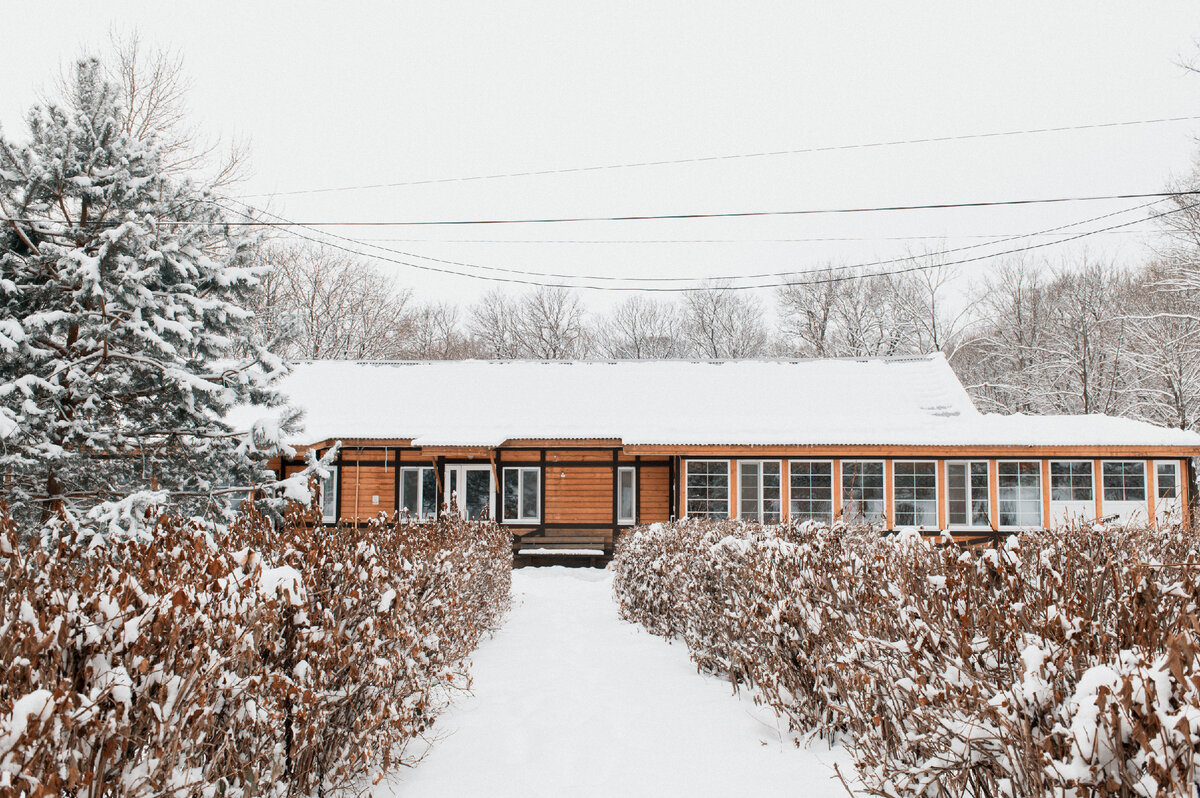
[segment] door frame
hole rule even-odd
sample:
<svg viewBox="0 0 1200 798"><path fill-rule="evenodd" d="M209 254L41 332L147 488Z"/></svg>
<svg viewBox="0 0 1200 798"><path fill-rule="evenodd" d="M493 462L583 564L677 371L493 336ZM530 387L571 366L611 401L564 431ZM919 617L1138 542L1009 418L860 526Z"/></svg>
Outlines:
<svg viewBox="0 0 1200 798"><path fill-rule="evenodd" d="M495 519L495 495L496 487L493 483L492 470L491 466L487 464L477 464L454 463L444 465L443 480L445 495L445 503L449 511L457 513L461 518L466 518L466 503L465 488L467 471L482 471L488 473L488 503L487 510L489 519ZM455 482L464 488L456 491L457 495L451 495L451 480L450 476L452 472L456 475Z"/></svg>

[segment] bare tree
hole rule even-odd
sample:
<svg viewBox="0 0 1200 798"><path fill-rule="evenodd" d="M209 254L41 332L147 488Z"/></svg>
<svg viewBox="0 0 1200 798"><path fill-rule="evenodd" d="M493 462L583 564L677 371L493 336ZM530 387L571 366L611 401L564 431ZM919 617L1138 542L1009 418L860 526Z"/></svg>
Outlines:
<svg viewBox="0 0 1200 798"><path fill-rule="evenodd" d="M412 326L407 310L412 292L399 289L394 278L382 274L369 264L352 256L310 245L287 245L275 243L264 248L263 257L271 266L266 288L260 300L260 327L264 335L278 335L281 339L280 353L289 357L307 359L331 358L335 359L402 358Z"/></svg>
<svg viewBox="0 0 1200 798"><path fill-rule="evenodd" d="M621 302L598 325L596 335L599 352L608 358L648 359L682 357L688 355L688 344L683 335L682 315L677 305L656 301L637 294Z"/></svg>
<svg viewBox="0 0 1200 798"><path fill-rule="evenodd" d="M412 312L409 318L409 335L402 348L404 358L427 360L450 360L477 357L480 353L477 343L464 332L460 323L460 313L458 307L449 303L439 302L422 305Z"/></svg>
<svg viewBox="0 0 1200 798"><path fill-rule="evenodd" d="M525 357L519 337L518 328L520 323L518 307L516 302L501 290L494 288L469 309L469 331L482 356L497 359L515 359Z"/></svg>
<svg viewBox="0 0 1200 798"><path fill-rule="evenodd" d="M469 326L472 335L484 356L502 359L528 358L554 360L586 357L590 350L590 338L588 334L584 307L576 295L566 289L542 287L515 299L497 289L490 292L471 308Z"/></svg>
<svg viewBox="0 0 1200 798"><path fill-rule="evenodd" d="M137 30L124 34L110 33L111 56L104 59L110 80L120 87L125 112L122 122L124 132L138 140L158 139L164 174L177 175L204 171L206 183L218 189L237 183L244 178L248 165L248 145L243 141L234 140L225 145L219 137L207 136L192 122L187 100L192 84L186 73L183 56L174 50L146 46Z"/></svg>
<svg viewBox="0 0 1200 798"><path fill-rule="evenodd" d="M824 278L803 281L781 288L776 295L782 330L793 354L809 357L866 357L916 353L922 351L913 319L930 310L921 304L921 292L884 276L834 269L820 271ZM900 290L909 291L908 304L902 308Z"/></svg>
<svg viewBox="0 0 1200 798"><path fill-rule="evenodd" d="M770 346L769 334L764 320L765 310L759 300L745 291L740 291L723 284L714 284L701 291L686 294L684 309L685 317L684 332L695 356L711 358L742 358L763 356L768 353Z"/></svg>

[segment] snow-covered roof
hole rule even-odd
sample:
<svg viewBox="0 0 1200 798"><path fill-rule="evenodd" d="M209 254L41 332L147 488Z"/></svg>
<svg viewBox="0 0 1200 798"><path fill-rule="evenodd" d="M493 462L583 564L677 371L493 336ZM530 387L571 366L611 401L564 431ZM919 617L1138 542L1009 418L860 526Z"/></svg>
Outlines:
<svg viewBox="0 0 1200 798"><path fill-rule="evenodd" d="M1101 416L1007 416L979 414L943 356L822 360L496 361L371 362L317 361L299 363L280 385L294 405L304 409L303 429L293 442L303 444L332 439L412 439L416 446L496 446L510 439L618 439L627 445L725 444L730 445L1024 445L1183 446L1200 448L1200 434L1168 429L1127 419ZM249 423L253 409L243 408L234 420Z"/></svg>

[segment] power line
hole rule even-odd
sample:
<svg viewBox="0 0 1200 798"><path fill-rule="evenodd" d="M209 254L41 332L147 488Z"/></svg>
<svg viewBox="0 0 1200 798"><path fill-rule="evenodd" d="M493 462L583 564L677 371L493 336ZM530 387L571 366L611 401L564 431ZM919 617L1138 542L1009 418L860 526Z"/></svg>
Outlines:
<svg viewBox="0 0 1200 798"><path fill-rule="evenodd" d="M613 222L793 216L981 208L1132 199L1170 198L1200 194L1200 190L1157 192L964 202L947 202L926 204L806 209L773 211L753 211L581 217L557 217L513 219L431 220L367 222L363 221L278 221L274 222L252 221L197 221L162 219L156 220L157 224L166 226L273 227L378 227L401 226L441 226ZM6 218L5 221L33 224L43 220L23 218ZM124 220L107 220L101 224L109 226L124 224Z"/></svg>
<svg viewBox="0 0 1200 798"><path fill-rule="evenodd" d="M512 277L498 277L468 273L372 254L302 234L291 226L285 229L289 235L323 245L346 253L422 270L494 282L527 285L536 287L615 292L666 293L688 293L711 290L709 286L661 287L635 286L606 286L543 282ZM1009 255L1015 255L1076 240L1141 223L1144 218L1111 225L1101 229L1079 233L1068 238L1034 244L957 260L918 264L904 268L874 272L842 274L814 280L793 280L753 285L728 286L725 290L757 290L804 285L822 284L877 277L892 276L943 267L961 265ZM1147 217L1154 219L1200 207L1199 203L1167 210ZM228 211L245 215L249 214L217 203ZM838 267L851 270L856 266Z"/></svg>
<svg viewBox="0 0 1200 798"><path fill-rule="evenodd" d="M1133 120L967 134L812 147L806 148L612 164L512 172L430 179L319 188L241 195L242 199L276 196L288 196L448 183L481 181L512 178L602 171L772 157L846 150L864 149L1027 135L1158 124L1200 120L1200 116L1180 116L1149 119Z"/></svg>
<svg viewBox="0 0 1200 798"><path fill-rule="evenodd" d="M354 240L364 243L375 242L453 244L561 244L580 245L606 244L629 245L654 244L743 244L776 243L852 242L970 239L1028 238L1060 235L1055 233L1032 232L1023 234L1009 233L974 234L926 234L895 236L835 236L792 238L761 238L687 239L682 238L664 239L488 239L430 238L361 237ZM1154 231L1129 229L1106 232L1105 235L1144 235Z"/></svg>
<svg viewBox="0 0 1200 798"><path fill-rule="evenodd" d="M796 270L743 275L713 275L697 277L622 277L603 275L584 275L505 268L439 258L387 247L308 227L310 231L353 244L410 258L415 258L441 264L485 271L519 275L529 277L608 282L669 282L731 281L770 278L780 278L802 273ZM1160 199L1150 202L1038 231L1032 235L1050 234L1147 208L1164 201ZM945 254L998 245L1025 238L1032 234L1025 234L942 250L941 254ZM860 264L854 267L837 266L808 270L804 273L820 271L832 272L852 268L864 268L910 261L912 257L905 257ZM258 209L248 204L232 199L230 201L256 212L284 221L284 217L274 213ZM248 216L253 215L220 205L227 210ZM1145 222L1145 218L1134 221L1138 223Z"/></svg>

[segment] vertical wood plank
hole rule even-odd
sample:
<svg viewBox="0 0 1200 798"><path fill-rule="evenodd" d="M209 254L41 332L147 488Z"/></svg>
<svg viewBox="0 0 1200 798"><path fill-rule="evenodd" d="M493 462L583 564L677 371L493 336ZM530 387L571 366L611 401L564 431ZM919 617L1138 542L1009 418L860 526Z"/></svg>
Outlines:
<svg viewBox="0 0 1200 798"><path fill-rule="evenodd" d="M1103 516L1102 495L1102 468L1101 461L1097 459L1093 461L1093 483L1095 507L1096 518L1098 519Z"/></svg>
<svg viewBox="0 0 1200 798"><path fill-rule="evenodd" d="M989 512L990 524L993 531L997 531L999 527L998 481L998 468L996 459L992 459L988 461L989 465L988 486L989 494Z"/></svg>
<svg viewBox="0 0 1200 798"><path fill-rule="evenodd" d="M1157 491L1156 478L1156 465L1154 460L1145 460L1145 469L1146 495L1148 512L1147 519L1150 526L1157 527L1156 506Z"/></svg>
<svg viewBox="0 0 1200 798"><path fill-rule="evenodd" d="M1048 459L1040 460L1042 496L1042 526L1049 529L1050 523L1050 468Z"/></svg>
<svg viewBox="0 0 1200 798"><path fill-rule="evenodd" d="M831 473L832 485L831 485L833 504L833 520L835 521L841 518L842 514L841 473L841 461L838 459L832 459Z"/></svg>
<svg viewBox="0 0 1200 798"><path fill-rule="evenodd" d="M885 484L884 488L885 496L885 509L887 529L891 530L894 529L894 486L893 473L894 471L893 462L890 458L884 461L885 467Z"/></svg>

